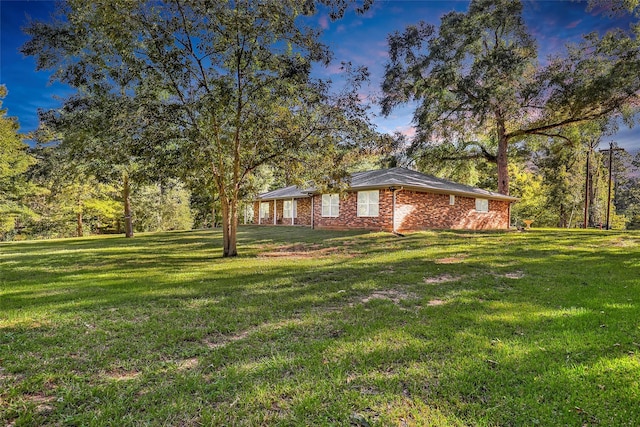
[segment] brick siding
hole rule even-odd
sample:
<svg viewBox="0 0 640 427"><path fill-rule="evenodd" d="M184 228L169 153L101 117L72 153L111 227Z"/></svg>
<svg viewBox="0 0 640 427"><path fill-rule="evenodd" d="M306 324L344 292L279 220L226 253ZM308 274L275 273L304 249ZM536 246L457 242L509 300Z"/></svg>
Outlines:
<svg viewBox="0 0 640 427"><path fill-rule="evenodd" d="M469 229L476 230L499 229L508 229L510 203L506 201L489 200L489 212L476 212L475 207L475 198L456 196L454 205L450 205L450 195L404 190L398 190L396 194L396 205L395 214L396 232L413 231L429 229ZM357 192L348 192L340 196L339 215L335 217L322 217L322 195L313 195L313 225L318 228L341 229L360 229L393 231L393 192L387 189L379 189L379 215L375 217L357 217ZM296 225L311 225L311 198L297 199L298 216L295 220ZM277 224L290 224L291 219L283 219L283 200L277 200ZM262 225L273 225L273 200L269 202L269 217L259 220ZM261 202L254 202L254 224L258 224L259 206Z"/></svg>
<svg viewBox="0 0 640 427"><path fill-rule="evenodd" d="M454 205L450 205L450 196L446 194L439 194L423 192L417 192L404 190L396 193L396 230L401 231L432 229L472 229L476 230L489 229L507 229L509 225L509 202L503 201L489 200L489 212L476 212L475 207L475 198L456 196Z"/></svg>

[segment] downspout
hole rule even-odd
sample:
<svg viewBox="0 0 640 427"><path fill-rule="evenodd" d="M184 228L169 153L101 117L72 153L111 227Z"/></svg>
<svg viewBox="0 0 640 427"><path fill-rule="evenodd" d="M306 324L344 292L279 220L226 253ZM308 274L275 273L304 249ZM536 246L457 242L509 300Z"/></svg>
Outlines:
<svg viewBox="0 0 640 427"><path fill-rule="evenodd" d="M292 197L291 202L291 225L295 225L294 216L295 218L295 209L294 200Z"/></svg>
<svg viewBox="0 0 640 427"><path fill-rule="evenodd" d="M396 233L395 213L396 207L396 188L394 187L389 187L389 189L392 193L392 233Z"/></svg>
<svg viewBox="0 0 640 427"><path fill-rule="evenodd" d="M274 208L273 215L274 213L273 221L273 225L277 225L277 200L274 199Z"/></svg>
<svg viewBox="0 0 640 427"><path fill-rule="evenodd" d="M311 195L311 228L314 229L314 197L315 196Z"/></svg>

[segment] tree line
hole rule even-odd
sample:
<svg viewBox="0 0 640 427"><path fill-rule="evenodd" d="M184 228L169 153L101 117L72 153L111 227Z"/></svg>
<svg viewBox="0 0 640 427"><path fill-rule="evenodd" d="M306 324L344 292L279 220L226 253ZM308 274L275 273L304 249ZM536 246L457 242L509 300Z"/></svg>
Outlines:
<svg viewBox="0 0 640 427"><path fill-rule="evenodd" d="M372 1L328 0L310 1L230 1L178 0L121 2L68 0L59 4L57 17L47 22L31 22L24 30L31 37L21 50L36 59L38 70L51 70L53 78L76 89L56 110L40 112L41 127L30 136L36 146L28 146L15 121L1 112L3 155L0 170L0 237L50 237L121 231L131 238L135 231L187 228L218 224L223 230L223 255L237 255L236 233L245 200L270 185L314 183L321 188L341 185L352 170L401 164L443 177L521 197L513 209L513 223L530 218L540 225L572 227L584 222L584 202L587 198L587 225L596 226L604 221L608 160L596 147L622 122L634 126L640 104L640 26L586 35L580 44L568 46L565 54L541 62L535 40L523 22L521 2L502 0L473 0L467 11L446 13L437 27L421 22L389 36L389 57L379 103L383 114L391 114L398 105L415 102L414 122L417 132L413 138L378 133L371 121L371 105L364 103L358 91L369 81L367 68L344 62L342 86L314 76L313 67L331 63L331 49L320 41L320 31L298 19L324 10L338 20L351 8L366 11ZM637 168L640 158L615 150L612 225L633 228L640 220ZM637 13L637 2L607 2L609 13Z"/></svg>

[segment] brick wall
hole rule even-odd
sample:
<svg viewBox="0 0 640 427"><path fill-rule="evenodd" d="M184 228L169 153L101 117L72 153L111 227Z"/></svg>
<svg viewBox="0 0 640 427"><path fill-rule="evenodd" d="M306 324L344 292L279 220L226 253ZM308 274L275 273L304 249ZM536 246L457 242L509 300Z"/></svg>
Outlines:
<svg viewBox="0 0 640 427"><path fill-rule="evenodd" d="M396 191L396 201L395 222L397 231L412 231L428 229L470 229L474 230L493 229L509 229L509 202L503 201L489 200L489 212L476 212L475 207L475 198L456 196L454 205L450 205L450 195L404 190ZM313 195L313 227L340 229L362 229L392 231L393 213L392 215L393 195L390 190L381 189L379 193L379 215L375 217L357 217L357 192L349 192L341 195L338 218L322 217L322 195ZM297 199L297 212L296 225L311 225L311 198ZM283 219L283 200L277 200L277 224L291 224L290 219ZM273 225L273 201L269 201L269 217L259 222L264 225ZM259 202L254 202L254 224L258 224Z"/></svg>
<svg viewBox="0 0 640 427"><path fill-rule="evenodd" d="M396 194L396 230L403 231L429 229L472 229L476 230L489 229L507 229L509 225L509 202L503 201L489 200L489 212L476 212L475 207L475 198L456 196L454 205L450 205L450 195L402 190Z"/></svg>
<svg viewBox="0 0 640 427"><path fill-rule="evenodd" d="M320 228L344 229L348 228L392 231L392 191L381 189L379 193L379 215L376 217L357 217L357 192L349 192L341 195L339 205L339 213L338 217L322 217L322 195L314 195L314 226Z"/></svg>

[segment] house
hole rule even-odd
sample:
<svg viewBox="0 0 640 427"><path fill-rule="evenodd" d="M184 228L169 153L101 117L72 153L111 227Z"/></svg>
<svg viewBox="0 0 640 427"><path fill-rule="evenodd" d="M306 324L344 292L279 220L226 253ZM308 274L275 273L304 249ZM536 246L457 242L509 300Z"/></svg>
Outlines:
<svg viewBox="0 0 640 427"><path fill-rule="evenodd" d="M354 173L350 179L350 187L343 193L322 193L312 189L301 190L295 185L260 194L254 202L254 224L269 225L297 225L318 228L380 230L398 232L431 229L508 229L510 224L510 206L517 198L441 179L404 168L394 168Z"/></svg>

